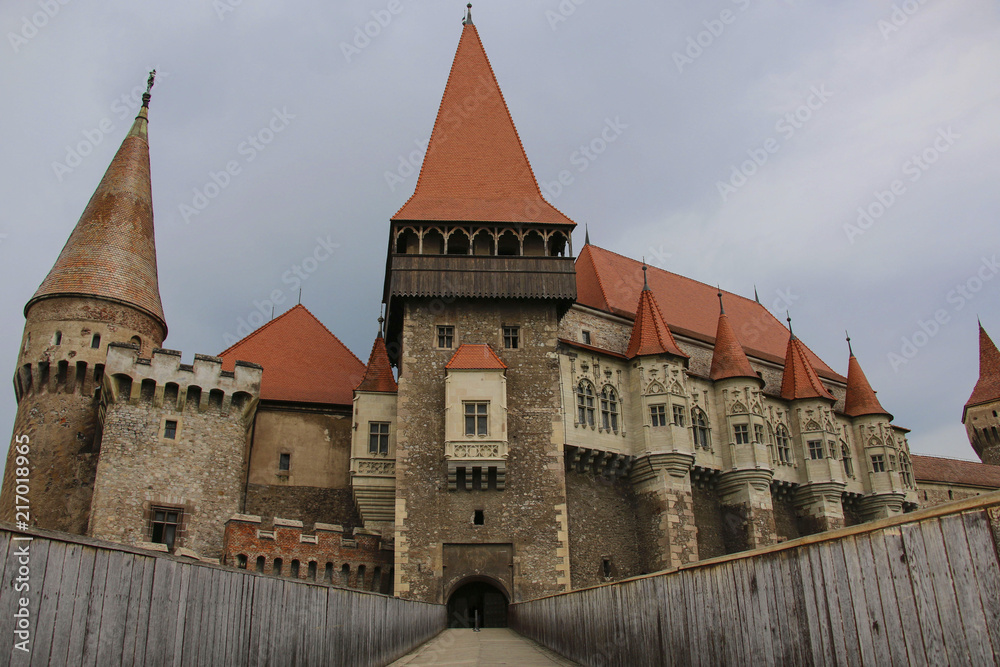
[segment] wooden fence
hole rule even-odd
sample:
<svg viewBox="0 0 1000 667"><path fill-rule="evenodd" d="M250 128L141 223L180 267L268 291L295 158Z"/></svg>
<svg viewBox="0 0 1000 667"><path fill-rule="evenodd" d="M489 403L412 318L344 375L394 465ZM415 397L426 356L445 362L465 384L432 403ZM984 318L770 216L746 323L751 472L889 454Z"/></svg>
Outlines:
<svg viewBox="0 0 1000 667"><path fill-rule="evenodd" d="M21 531L3 523L0 534L0 665L188 665L209 667L271 665L384 665L405 654L446 627L445 607L200 563L85 538L38 530Z"/></svg>
<svg viewBox="0 0 1000 667"><path fill-rule="evenodd" d="M511 605L510 623L517 631L584 665L895 665L1000 665L1000 492L895 518L808 537L772 547L701 562L673 571Z"/></svg>

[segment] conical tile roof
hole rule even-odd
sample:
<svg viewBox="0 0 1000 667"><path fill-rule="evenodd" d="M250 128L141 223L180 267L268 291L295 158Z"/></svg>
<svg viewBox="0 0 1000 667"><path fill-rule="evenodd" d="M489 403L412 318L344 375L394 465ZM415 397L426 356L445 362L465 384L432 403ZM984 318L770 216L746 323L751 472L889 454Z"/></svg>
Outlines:
<svg viewBox="0 0 1000 667"><path fill-rule="evenodd" d="M684 358L689 358L678 346L663 317L652 291L646 287L640 294L629 344L625 355L630 359L644 355L669 354Z"/></svg>
<svg viewBox="0 0 1000 667"><path fill-rule="evenodd" d="M972 393L965 405L966 408L985 403L1000 400L1000 353L991 338L980 323L979 330L980 364L980 375Z"/></svg>
<svg viewBox="0 0 1000 667"><path fill-rule="evenodd" d="M852 352L849 358L848 374L844 413L852 417L880 414L889 416L891 421L892 416L881 405L875 393L867 379L856 357Z"/></svg>
<svg viewBox="0 0 1000 667"><path fill-rule="evenodd" d="M383 336L380 332L375 340L366 369L364 378L355 390L360 391L390 393L396 393L399 389L393 375Z"/></svg>
<svg viewBox="0 0 1000 667"><path fill-rule="evenodd" d="M821 382L815 370L809 360L808 352L803 343L795 336L791 335L787 345L781 391L781 397L786 400L793 400L811 398L835 399Z"/></svg>
<svg viewBox="0 0 1000 667"><path fill-rule="evenodd" d="M743 377L759 379L759 377L750 364L746 355L736 336L725 310L720 307L720 311L715 340L715 344L710 372L710 379L715 380Z"/></svg>

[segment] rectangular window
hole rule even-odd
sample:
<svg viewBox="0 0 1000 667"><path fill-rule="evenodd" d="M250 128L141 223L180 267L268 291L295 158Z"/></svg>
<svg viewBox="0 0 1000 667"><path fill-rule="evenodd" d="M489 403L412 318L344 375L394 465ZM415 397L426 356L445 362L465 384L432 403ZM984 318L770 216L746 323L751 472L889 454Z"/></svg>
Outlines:
<svg viewBox="0 0 1000 667"><path fill-rule="evenodd" d="M437 326L437 347L443 349L450 349L453 347L454 337L454 326Z"/></svg>
<svg viewBox="0 0 1000 667"><path fill-rule="evenodd" d="M811 440L807 442L810 459L816 460L824 458L824 453L823 442L819 440Z"/></svg>
<svg viewBox="0 0 1000 667"><path fill-rule="evenodd" d="M164 424L164 432L163 437L166 439L175 439L177 430L177 420L166 420Z"/></svg>
<svg viewBox="0 0 1000 667"><path fill-rule="evenodd" d="M872 455L871 458L873 472L880 473L885 471L885 466L884 459L883 455Z"/></svg>
<svg viewBox="0 0 1000 667"><path fill-rule="evenodd" d="M389 448L389 434L390 422L369 422L369 454L388 454Z"/></svg>
<svg viewBox="0 0 1000 667"><path fill-rule="evenodd" d="M290 453L281 453L279 456L279 465L278 467L279 471L290 471Z"/></svg>
<svg viewBox="0 0 1000 667"><path fill-rule="evenodd" d="M742 424L734 425L735 439L735 444L750 444L748 425Z"/></svg>
<svg viewBox="0 0 1000 667"><path fill-rule="evenodd" d="M151 510L151 542L165 544L169 549L173 549L179 528L182 511L178 508L160 507L153 507Z"/></svg>
<svg viewBox="0 0 1000 667"><path fill-rule="evenodd" d="M519 349L519 326L503 326L503 343L505 349Z"/></svg>
<svg viewBox="0 0 1000 667"><path fill-rule="evenodd" d="M660 404L650 406L650 413L651 425L655 427L666 426L665 405Z"/></svg>
<svg viewBox="0 0 1000 667"><path fill-rule="evenodd" d="M889 455L889 470L891 471L895 471L896 469L896 459L895 455Z"/></svg>
<svg viewBox="0 0 1000 667"><path fill-rule="evenodd" d="M679 426L683 427L685 424L685 411L683 407L678 405L672 405L672 414L673 424Z"/></svg>
<svg viewBox="0 0 1000 667"><path fill-rule="evenodd" d="M764 431L763 426L759 424L754 424L754 437L756 442L760 443L764 443Z"/></svg>
<svg viewBox="0 0 1000 667"><path fill-rule="evenodd" d="M582 330L582 342L585 344L591 344L591 335L590 331L586 330Z"/></svg>
<svg viewBox="0 0 1000 667"><path fill-rule="evenodd" d="M464 403L465 421L465 435L470 436L476 435L481 436L488 435L488 402L468 402Z"/></svg>

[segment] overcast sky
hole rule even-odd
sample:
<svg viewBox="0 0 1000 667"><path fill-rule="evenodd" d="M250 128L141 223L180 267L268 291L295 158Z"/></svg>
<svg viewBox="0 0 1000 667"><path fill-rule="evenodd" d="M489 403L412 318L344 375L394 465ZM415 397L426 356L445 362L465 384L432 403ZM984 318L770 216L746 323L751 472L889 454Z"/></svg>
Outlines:
<svg viewBox="0 0 1000 667"><path fill-rule="evenodd" d="M796 334L836 370L847 374L845 331L883 405L908 429L913 452L976 459L959 419L978 375L977 314L996 340L1000 335L997 219L1000 205L1000 5L993 0L850 3L742 0L691 3L520 0L476 3L472 14L536 175L542 184L572 180L547 198L580 225L573 242L580 249L585 222L595 244L748 297L756 285L763 303L777 312L792 311ZM170 331L164 346L184 352L218 354L271 310L265 300L278 293L278 314L295 304L301 282L303 303L364 360L370 350L381 300L389 219L413 191L421 147L428 140L461 30L464 2L215 0L129 1L5 0L0 12L4 43L0 48L0 273L0 369L11 379L23 326L22 308L45 276L132 123L149 68L158 68L149 126L161 295ZM0 430L9 434L16 407L8 381L0 397ZM609 123L618 127L610 144L598 140Z"/></svg>

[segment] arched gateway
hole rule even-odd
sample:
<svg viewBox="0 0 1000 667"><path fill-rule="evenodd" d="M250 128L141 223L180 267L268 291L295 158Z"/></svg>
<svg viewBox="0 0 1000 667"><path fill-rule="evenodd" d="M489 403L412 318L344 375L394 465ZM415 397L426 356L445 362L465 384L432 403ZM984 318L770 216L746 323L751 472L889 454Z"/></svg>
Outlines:
<svg viewBox="0 0 1000 667"><path fill-rule="evenodd" d="M488 628L507 627L507 616L508 598L500 586L494 580L484 577L466 579L455 588L447 600L449 628L469 628L474 627L477 611L480 627Z"/></svg>

